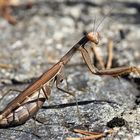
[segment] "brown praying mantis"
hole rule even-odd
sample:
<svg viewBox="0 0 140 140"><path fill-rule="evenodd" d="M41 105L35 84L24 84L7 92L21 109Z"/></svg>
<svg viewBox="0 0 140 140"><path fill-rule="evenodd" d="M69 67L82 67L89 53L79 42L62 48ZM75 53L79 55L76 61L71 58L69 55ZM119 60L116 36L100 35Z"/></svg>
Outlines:
<svg viewBox="0 0 140 140"><path fill-rule="evenodd" d="M87 50L86 49L85 44L90 41L91 42L97 45L99 42L99 34L98 32L94 33L93 32L89 32L77 43L61 58L58 62L47 71L42 74L34 83L30 85L24 90L13 100L12 100L0 114L0 128L5 128L12 127L24 124L26 121L34 116L42 106L46 100L47 99L49 98L51 91L51 87L54 82L56 82L56 87L62 91L63 91L74 96L74 94L64 90L59 87L59 83L62 82L63 78L61 74L62 70L66 64L70 61L71 57L79 50L81 53L85 62L92 73L98 75L106 75L117 76L125 73L129 73L132 72L140 74L140 68L134 67L123 67L110 69L102 70L98 70L92 63L89 55Z"/></svg>
<svg viewBox="0 0 140 140"><path fill-rule="evenodd" d="M30 85L23 91L12 101L8 104L6 108L1 112L0 117L0 128L4 128L17 126L23 124L29 119L34 116L37 112L42 106L46 99L48 99L51 91L51 83L52 85L55 81L58 89L65 91L64 90L58 87L58 84L63 80L61 74L61 72L63 68L68 62L78 49L82 47L89 41L93 42L97 44L98 44L99 40L98 42L99 35L98 33L94 35L91 31L90 33L87 34L76 44L62 57L58 63L57 63L51 68L40 76L34 83Z"/></svg>

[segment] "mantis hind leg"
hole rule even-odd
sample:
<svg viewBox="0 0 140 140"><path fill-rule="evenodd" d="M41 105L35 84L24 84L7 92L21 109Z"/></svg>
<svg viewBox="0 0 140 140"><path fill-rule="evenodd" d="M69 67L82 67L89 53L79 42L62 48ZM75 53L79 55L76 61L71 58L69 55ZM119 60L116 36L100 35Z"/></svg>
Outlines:
<svg viewBox="0 0 140 140"><path fill-rule="evenodd" d="M99 70L92 64L88 51L83 47L85 46L81 46L79 49L85 62L87 65L90 71L94 74L97 73L95 72Z"/></svg>

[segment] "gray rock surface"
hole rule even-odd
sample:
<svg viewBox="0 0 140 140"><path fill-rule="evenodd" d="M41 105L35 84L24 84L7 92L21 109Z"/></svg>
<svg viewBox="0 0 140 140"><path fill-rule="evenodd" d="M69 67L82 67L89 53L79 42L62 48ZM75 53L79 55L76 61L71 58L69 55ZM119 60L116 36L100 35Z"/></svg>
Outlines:
<svg viewBox="0 0 140 140"><path fill-rule="evenodd" d="M68 0L54 0L53 2L49 0L35 0L32 8L27 10L18 8L12 10L18 21L17 25L13 26L8 23L4 19L0 17L0 64L7 64L11 67L7 69L0 68L0 88L1 92L0 96L2 97L5 92L12 88L22 90L29 85L32 78L37 78L46 70L52 66L81 38L84 31L92 31L94 20L96 19L95 25L100 27L98 29L101 35L100 44L100 51L105 60L107 55L106 51L108 39L111 38L114 43L114 52L113 67L126 66L140 66L140 16L139 12L140 4L138 0L107 1L99 0L86 0L84 1L80 0L74 1ZM133 74L123 78L115 78L108 76L96 76L91 74L81 58L81 54L77 52L65 68L64 72L68 82L69 90L75 94L79 104L80 118L82 120L79 120L74 98L57 90L55 86L53 87L50 100L45 102L44 107L38 112L37 117L44 122L44 124L38 123L31 119L24 124L24 125L8 129L0 129L0 140L6 139L11 140L15 139L20 140L31 139L38 140L36 139L58 140L62 140L68 137L82 137L82 135L71 132L72 128L79 128L84 130L100 132L110 128L107 127L107 123L115 117L123 118L126 122L124 126L118 128L117 132L102 139L107 140L111 139L118 140L135 139L140 137L140 104L139 100L140 94L140 80L138 76ZM17 94L13 92L8 94L0 103L0 109L2 110L7 103L14 98ZM67 83L64 81L61 86L65 88ZM102 19L106 15L108 15L103 22ZM91 46L90 42L87 47Z"/></svg>

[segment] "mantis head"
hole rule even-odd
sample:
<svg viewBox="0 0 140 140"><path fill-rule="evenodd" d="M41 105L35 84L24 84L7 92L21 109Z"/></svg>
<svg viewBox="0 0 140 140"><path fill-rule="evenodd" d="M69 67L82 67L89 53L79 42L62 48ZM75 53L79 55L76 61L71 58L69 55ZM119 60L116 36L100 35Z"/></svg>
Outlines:
<svg viewBox="0 0 140 140"><path fill-rule="evenodd" d="M89 32L87 35L88 40L96 44L96 46L99 42L100 36L99 32L93 33L94 32Z"/></svg>

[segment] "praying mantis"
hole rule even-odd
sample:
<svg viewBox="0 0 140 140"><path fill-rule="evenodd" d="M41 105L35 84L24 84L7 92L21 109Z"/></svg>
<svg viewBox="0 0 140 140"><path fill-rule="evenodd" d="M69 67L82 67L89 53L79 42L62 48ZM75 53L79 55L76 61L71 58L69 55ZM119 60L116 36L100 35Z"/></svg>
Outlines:
<svg viewBox="0 0 140 140"><path fill-rule="evenodd" d="M95 44L96 45L98 45L100 36L98 32L94 33L95 32L90 32L86 34L85 34L82 39L71 48L57 63L48 70L41 75L34 83L30 85L24 90L14 99L12 100L0 114L0 128L6 128L18 126L24 124L26 121L35 116L39 109L43 106L44 102L48 99L51 93L51 90L52 84L56 83L56 87L60 90L65 92L73 96L75 95L71 93L70 92L60 88L59 85L63 80L61 73L64 68L64 67L70 60L73 55L78 51L80 51L85 62L87 66L92 73L96 75L107 75L116 76L121 75L125 73L128 73L133 72L137 74L140 74L140 68L134 67L120 67L116 68L99 70L92 64L90 57L85 45L87 42L91 42Z"/></svg>
<svg viewBox="0 0 140 140"><path fill-rule="evenodd" d="M99 34L94 35L91 31L90 33L87 34L77 43L60 59L58 63L57 63L51 68L40 76L34 83L30 85L17 96L14 100L9 103L5 109L1 112L0 117L0 128L4 128L17 126L25 123L26 121L34 116L42 106L46 99L48 99L50 95L51 91L51 84L55 82L58 89L62 90L64 90L58 87L59 84L63 79L62 75L61 77L61 72L64 67L79 48L83 47L88 41L94 42L94 43L98 44L99 40ZM70 93L66 91L66 92L70 94Z"/></svg>

